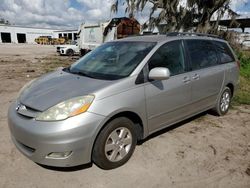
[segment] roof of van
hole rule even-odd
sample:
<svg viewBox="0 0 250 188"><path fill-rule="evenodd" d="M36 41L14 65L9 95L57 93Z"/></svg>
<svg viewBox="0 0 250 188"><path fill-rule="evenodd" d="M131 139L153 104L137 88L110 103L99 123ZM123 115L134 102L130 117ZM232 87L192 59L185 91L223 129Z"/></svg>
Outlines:
<svg viewBox="0 0 250 188"><path fill-rule="evenodd" d="M160 42L174 39L209 39L221 41L225 42L225 40L218 38L216 38L208 36L204 36L188 35L175 36L159 35L145 35L143 36L133 36L117 40L118 41L133 41L150 42Z"/></svg>

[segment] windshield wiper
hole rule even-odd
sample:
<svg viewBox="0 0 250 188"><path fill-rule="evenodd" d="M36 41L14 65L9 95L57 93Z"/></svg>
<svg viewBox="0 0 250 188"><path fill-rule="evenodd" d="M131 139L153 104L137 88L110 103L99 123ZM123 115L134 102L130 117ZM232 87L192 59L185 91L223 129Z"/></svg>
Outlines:
<svg viewBox="0 0 250 188"><path fill-rule="evenodd" d="M70 73L75 74L82 76L88 77L91 78L96 78L92 76L83 72L77 71L78 72L73 71L69 71Z"/></svg>
<svg viewBox="0 0 250 188"><path fill-rule="evenodd" d="M69 73L76 74L82 76L90 77L91 78L96 78L92 76L83 72L79 71L72 71L70 68L72 67L70 66L63 69L63 70Z"/></svg>

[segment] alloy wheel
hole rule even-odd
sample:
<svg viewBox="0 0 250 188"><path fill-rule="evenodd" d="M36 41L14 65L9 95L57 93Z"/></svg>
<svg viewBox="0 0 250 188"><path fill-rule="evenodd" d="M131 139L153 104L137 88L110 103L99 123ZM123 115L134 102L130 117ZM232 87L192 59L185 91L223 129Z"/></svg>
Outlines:
<svg viewBox="0 0 250 188"><path fill-rule="evenodd" d="M230 93L227 91L225 91L222 96L220 106L222 112L224 112L228 110L230 103Z"/></svg>
<svg viewBox="0 0 250 188"><path fill-rule="evenodd" d="M106 141L105 146L105 154L108 160L112 162L116 162L122 160L129 152L131 148L132 142L132 135L128 128L122 127L120 127L111 132Z"/></svg>

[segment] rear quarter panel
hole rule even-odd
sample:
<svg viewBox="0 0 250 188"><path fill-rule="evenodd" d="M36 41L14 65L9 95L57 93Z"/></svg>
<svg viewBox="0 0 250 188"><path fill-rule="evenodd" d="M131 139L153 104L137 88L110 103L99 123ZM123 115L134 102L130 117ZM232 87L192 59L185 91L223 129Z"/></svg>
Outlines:
<svg viewBox="0 0 250 188"><path fill-rule="evenodd" d="M225 64L227 65L225 71L225 86L229 84L233 84L234 88L234 94L237 89L238 89L239 85L239 72L240 70L237 64L238 58L234 52L234 51L231 47L227 41L227 44L235 59L235 60L236 61Z"/></svg>
<svg viewBox="0 0 250 188"><path fill-rule="evenodd" d="M229 84L233 84L234 88L234 94L237 89L239 85L239 69L236 63L237 62L230 62L232 63L228 63L226 64L225 75L225 82L224 86L228 85Z"/></svg>

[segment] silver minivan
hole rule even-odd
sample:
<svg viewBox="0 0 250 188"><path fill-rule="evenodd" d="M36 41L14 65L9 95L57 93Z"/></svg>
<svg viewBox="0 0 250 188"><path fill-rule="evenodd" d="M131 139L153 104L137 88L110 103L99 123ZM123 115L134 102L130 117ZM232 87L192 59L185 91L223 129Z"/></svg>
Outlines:
<svg viewBox="0 0 250 188"><path fill-rule="evenodd" d="M36 163L52 166L67 167L93 162L102 169L112 169L120 166L127 162L131 156L138 141L143 139L153 133L204 111L212 109L219 115L225 115L229 108L230 102L238 83L239 69L239 62L227 42L214 36L197 34L177 33L176 34L132 37L103 44L77 61L69 67L49 73L25 85L16 101L11 104L8 114L8 122L14 144L22 153Z"/></svg>

